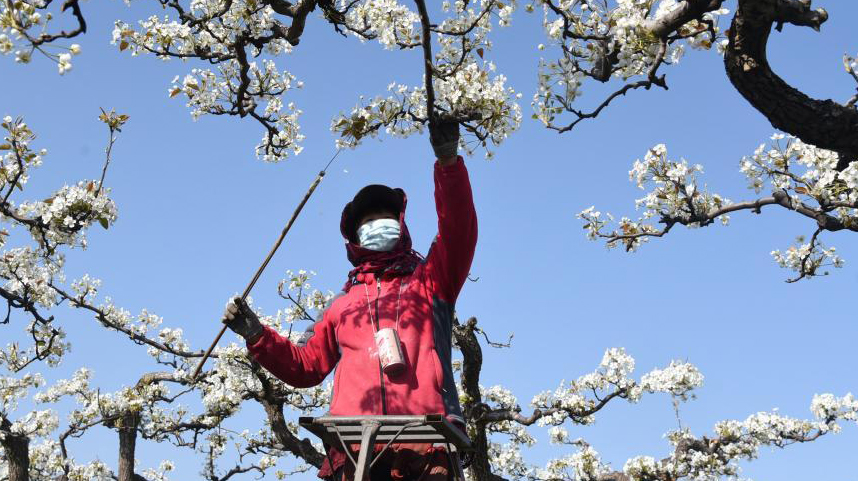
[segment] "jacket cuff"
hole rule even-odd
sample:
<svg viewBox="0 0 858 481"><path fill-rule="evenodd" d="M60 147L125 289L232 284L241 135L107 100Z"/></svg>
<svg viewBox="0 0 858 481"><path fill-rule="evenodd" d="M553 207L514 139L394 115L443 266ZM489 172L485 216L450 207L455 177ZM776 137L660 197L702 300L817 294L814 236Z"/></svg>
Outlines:
<svg viewBox="0 0 858 481"><path fill-rule="evenodd" d="M261 336L254 343L246 342L246 346L251 353L261 348L267 343L267 339L270 338L272 332L271 328L267 326L263 326L263 332Z"/></svg>

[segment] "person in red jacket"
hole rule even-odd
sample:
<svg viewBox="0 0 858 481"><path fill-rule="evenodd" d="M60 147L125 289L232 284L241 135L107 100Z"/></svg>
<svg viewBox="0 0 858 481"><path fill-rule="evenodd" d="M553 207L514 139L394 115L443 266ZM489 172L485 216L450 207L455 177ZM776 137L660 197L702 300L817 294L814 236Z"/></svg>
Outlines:
<svg viewBox="0 0 858 481"><path fill-rule="evenodd" d="M430 124L430 140L437 158L434 168L435 196L439 231L425 259L413 249L405 221L406 197L402 190L380 185L365 186L343 210L340 226L349 260L353 265L342 293L332 302L296 344L260 323L250 308L237 297L228 303L223 322L246 339L248 350L255 360L281 380L296 388L318 385L335 369L330 415L443 414L457 425L464 425L451 363L452 331L455 302L470 270L477 238L477 222L468 175L463 159L456 154L459 138L458 123ZM411 479L444 481L452 471L442 447L405 445L397 447L371 470L372 480ZM353 466L345 462L345 454L333 448L318 475L340 481L353 478ZM393 330L401 343L401 364L388 367L387 351L379 353L378 332L390 334Z"/></svg>

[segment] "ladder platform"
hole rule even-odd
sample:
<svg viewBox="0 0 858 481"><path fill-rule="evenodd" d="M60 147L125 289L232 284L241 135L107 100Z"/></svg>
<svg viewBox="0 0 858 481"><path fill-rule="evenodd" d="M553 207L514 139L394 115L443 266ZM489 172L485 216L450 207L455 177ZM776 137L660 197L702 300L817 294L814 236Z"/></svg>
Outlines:
<svg viewBox="0 0 858 481"><path fill-rule="evenodd" d="M425 415L379 415L341 416L299 417L299 424L329 445L338 446L342 443L355 444L361 443L367 425L376 425L374 439L376 444L398 443L403 444L432 443L441 443L453 445L460 452L473 450L471 442L464 433L441 414L429 414Z"/></svg>

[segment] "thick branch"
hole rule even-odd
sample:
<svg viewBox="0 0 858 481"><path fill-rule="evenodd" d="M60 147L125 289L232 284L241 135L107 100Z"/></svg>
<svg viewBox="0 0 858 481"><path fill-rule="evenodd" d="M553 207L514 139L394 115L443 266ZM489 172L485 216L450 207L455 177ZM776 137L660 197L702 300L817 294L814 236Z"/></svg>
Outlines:
<svg viewBox="0 0 858 481"><path fill-rule="evenodd" d="M729 31L729 44L725 56L725 66L728 77L740 94L778 129L796 136L806 143L840 153L841 160L836 169L842 170L848 166L848 162L858 157L858 110L841 105L831 100L819 100L811 98L788 84L772 71L766 57L767 42L773 23L779 30L783 23L812 27L817 31L827 19L829 14L823 9L810 10L810 1L788 0L741 0Z"/></svg>
<svg viewBox="0 0 858 481"><path fill-rule="evenodd" d="M693 20L700 19L703 14L719 9L724 0L686 0L669 12L654 19L649 19L642 22L641 27L649 32L657 38L664 39L683 25Z"/></svg>
<svg viewBox="0 0 858 481"><path fill-rule="evenodd" d="M304 30L306 19L309 13L315 9L316 4L316 0L303 0L296 6L291 9L293 19L286 34L286 40L293 46L298 45L301 36Z"/></svg>
<svg viewBox="0 0 858 481"><path fill-rule="evenodd" d="M273 387L267 378L261 374L259 365L254 362L252 368L257 379L261 382L263 390L261 398L257 399L263 406L272 432L284 450L289 451L297 457L319 469L320 469L324 460L324 456L316 450L308 438L300 439L289 430L283 412L284 404L282 400L275 399Z"/></svg>
<svg viewBox="0 0 858 481"><path fill-rule="evenodd" d="M300 439L289 430L283 414L283 403L273 403L263 399L262 403L269 421L271 429L278 441L282 446L285 451L289 451L297 457L319 469L321 468L325 457L315 449L309 439Z"/></svg>

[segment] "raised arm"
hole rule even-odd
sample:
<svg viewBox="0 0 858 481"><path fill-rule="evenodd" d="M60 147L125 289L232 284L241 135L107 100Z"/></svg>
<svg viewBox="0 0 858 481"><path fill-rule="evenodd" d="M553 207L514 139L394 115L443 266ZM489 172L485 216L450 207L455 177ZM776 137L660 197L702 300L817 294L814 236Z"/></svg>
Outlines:
<svg viewBox="0 0 858 481"><path fill-rule="evenodd" d="M456 155L459 137L458 130L458 123L447 123L436 126L430 126L430 137L437 159L434 169L435 197L438 220L438 232L427 257L427 272L435 281L441 294L448 303L454 303L467 277L473 259L477 238L477 222L472 193L467 170L461 156Z"/></svg>

